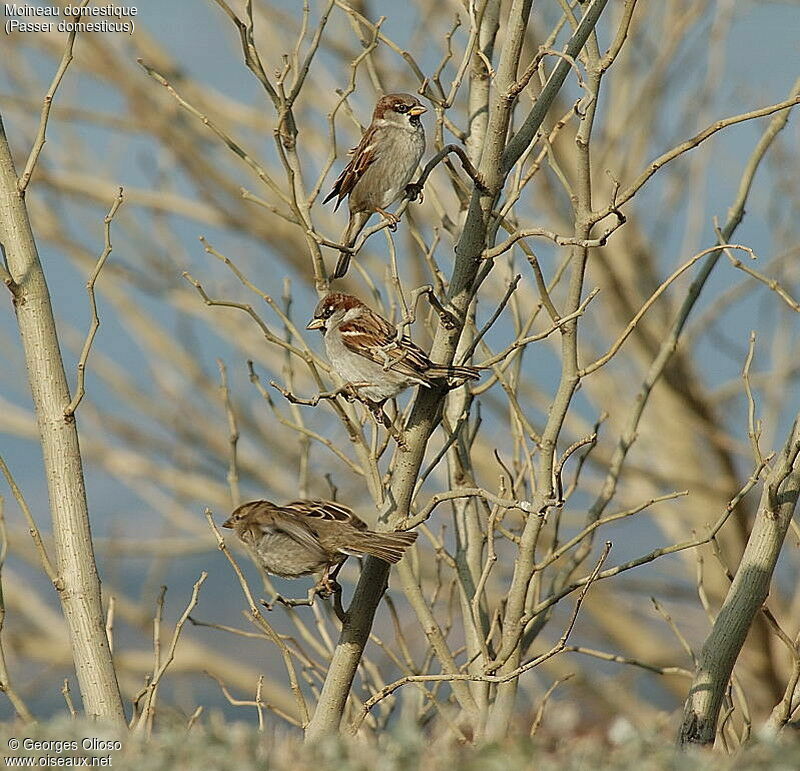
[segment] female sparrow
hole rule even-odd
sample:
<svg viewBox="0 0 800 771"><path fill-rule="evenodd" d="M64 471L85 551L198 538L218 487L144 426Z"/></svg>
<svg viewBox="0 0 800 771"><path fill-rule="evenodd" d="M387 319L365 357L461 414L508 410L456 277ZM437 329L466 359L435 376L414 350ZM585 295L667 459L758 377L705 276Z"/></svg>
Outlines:
<svg viewBox="0 0 800 771"><path fill-rule="evenodd" d="M425 136L420 117L427 110L414 95L397 93L382 96L377 102L371 122L358 145L349 152L351 159L323 203L337 197L335 211L347 195L350 215L348 224L340 239L340 243L351 248L373 212L378 212L393 224L397 223L397 217L385 210L403 195L417 167L425 148ZM331 279L343 277L348 269L351 253L342 250Z"/></svg>
<svg viewBox="0 0 800 771"><path fill-rule="evenodd" d="M327 590L332 590L332 581L347 556L371 555L388 563L396 563L401 559L405 550L416 540L417 532L376 532L367 529L367 525L347 507L333 502L320 500L297 500L281 506L265 499L241 504L222 525L232 529L267 573L286 578L292 578L326 570L319 585Z"/></svg>
<svg viewBox="0 0 800 771"><path fill-rule="evenodd" d="M330 293L320 301L307 328L322 330L328 358L336 373L346 382L351 384L361 396L378 404L392 398L408 387L418 384L427 387L444 383L450 379L462 380L479 378L479 368L465 366L444 366L433 363L425 352L407 336L397 339L397 331L393 325L354 296L340 293Z"/></svg>

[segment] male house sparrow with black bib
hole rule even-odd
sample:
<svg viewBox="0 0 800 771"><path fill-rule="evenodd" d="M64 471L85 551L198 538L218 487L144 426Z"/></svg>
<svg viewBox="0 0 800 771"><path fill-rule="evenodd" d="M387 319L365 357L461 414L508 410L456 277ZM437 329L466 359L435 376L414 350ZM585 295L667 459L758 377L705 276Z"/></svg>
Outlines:
<svg viewBox="0 0 800 771"><path fill-rule="evenodd" d="M397 224L397 217L385 210L402 197L413 176L425 149L425 136L420 117L427 110L414 95L401 93L383 95L377 102L371 122L358 145L350 151L351 159L323 203L337 197L335 210L347 196L350 215L348 224L340 239L341 244L351 248L373 212L378 212L393 224ZM345 275L349 266L351 253L342 250L331 278L336 279Z"/></svg>
<svg viewBox="0 0 800 771"><path fill-rule="evenodd" d="M352 385L359 395L372 402L381 404L414 384L429 387L454 379L461 381L479 378L479 368L466 366L444 366L433 363L425 352L407 336L397 339L397 330L393 325L354 296L341 293L330 293L320 301L307 328L318 329L323 333L327 357L339 377Z"/></svg>
<svg viewBox="0 0 800 771"><path fill-rule="evenodd" d="M327 591L331 591L333 579L347 557L371 555L388 563L396 563L401 559L405 551L417 538L417 532L377 532L369 530L366 524L347 507L330 501L318 500L298 500L282 505L265 500L260 500L241 504L222 525L232 529L267 573L286 578L291 578L326 571L318 585Z"/></svg>

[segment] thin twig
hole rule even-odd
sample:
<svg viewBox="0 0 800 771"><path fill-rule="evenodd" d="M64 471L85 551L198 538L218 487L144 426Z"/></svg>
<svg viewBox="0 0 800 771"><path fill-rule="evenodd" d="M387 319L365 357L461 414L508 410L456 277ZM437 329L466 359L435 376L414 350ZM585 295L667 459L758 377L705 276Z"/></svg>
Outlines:
<svg viewBox="0 0 800 771"><path fill-rule="evenodd" d="M729 248L740 249L752 254L750 247L738 244L720 244L700 251L676 269L668 278L663 281L643 304L628 324L623 332L611 346L605 354L579 371L579 377L583 377L597 370L609 361L621 347L634 330L641 319L650 308L672 283L697 262L707 255L716 252L721 248Z"/></svg>
<svg viewBox="0 0 800 771"><path fill-rule="evenodd" d="M596 223L608 216L633 197L658 170L683 154L695 148L719 131L732 125L760 118L782 111L788 110L800 103L800 95L794 95L787 99L760 109L754 110L717 121L698 133L693 137L664 153L650 163L634 182L616 195L613 203L604 209L593 213L592 221Z"/></svg>
<svg viewBox="0 0 800 771"><path fill-rule="evenodd" d="M479 331L475 335L467 348L460 357L460 363L463 364L467 363L481 341L495 323L502 313L518 286L521 279L521 274L516 274L511 280L502 299L491 316Z"/></svg>
<svg viewBox="0 0 800 771"><path fill-rule="evenodd" d="M73 59L73 49L77 31L77 27L69 33L61 61L48 90L44 98L37 135L27 160L22 174L18 180L17 187L20 195L24 195L46 140L46 130L54 96L68 67ZM78 8L82 9L88 5L89 0L83 0ZM80 18L77 14L73 20Z"/></svg>
<svg viewBox="0 0 800 771"><path fill-rule="evenodd" d="M4 459L0 455L0 468L14 497L18 504L27 522L29 530L45 573L56 588L59 591L63 584L55 568L48 555L39 530L21 490L17 485Z"/></svg>
<svg viewBox="0 0 800 771"><path fill-rule="evenodd" d="M800 312L800 305L778 281L765 275L745 264L732 253L728 245L723 245L722 248L726 257L729 259L732 265L766 286L772 291L776 293L790 308L796 312ZM715 225L715 231L720 242L724 241L719 227ZM756 255L750 250L750 257L755 261Z"/></svg>
<svg viewBox="0 0 800 771"><path fill-rule="evenodd" d="M158 686L168 667L173 662L177 645L183 628L192 610L197 604L200 589L208 574L203 570L193 587L191 597L185 609L176 623L166 657L159 665L148 685L143 708L134 727L135 731L147 730L148 736L152 728L152 721L155 708L155 700ZM154 632L156 644L156 659L160 661L160 646L157 628ZM160 595L158 606L159 610L156 615L156 619L160 622L160 611L163 607L163 591Z"/></svg>
<svg viewBox="0 0 800 771"><path fill-rule="evenodd" d="M482 191L486 192L486 185L479 172L472 163L463 148L454 144L447 144L428 161L417 180L409 185L407 189L408 196L413 200L420 194L423 189L428 177L435 167L451 153L457 155L464 170L472 180L477 188Z"/></svg>
<svg viewBox="0 0 800 771"><path fill-rule="evenodd" d="M205 708L200 704L194 711L187 722L186 729L186 733L190 732L192 728L200 717Z"/></svg>
<svg viewBox="0 0 800 771"><path fill-rule="evenodd" d="M239 431L236 417L231 400L230 390L228 382L227 369L221 359L217 359L217 363L220 374L220 384L219 389L221 394L228 423L229 461L227 479L230 491L232 504L234 508L238 507L241 501L239 486L239 477L237 449L239 438Z"/></svg>
<svg viewBox="0 0 800 771"><path fill-rule="evenodd" d="M168 81L156 70L141 59L136 59L142 68L157 82L163 86L173 96L180 106L196 117L222 140L229 149L246 163L270 190L289 206L291 206L291 200L286 194L283 187L274 181L264 167L258 162L222 129L180 95Z"/></svg>
<svg viewBox="0 0 800 771"><path fill-rule="evenodd" d="M751 331L749 339L748 353L743 367L742 376L748 404L748 435L756 464L763 463L763 457L759 445L759 441L761 434L761 422L755 420L755 413L756 409L750 381L750 370L754 356L755 351L756 335L755 331Z"/></svg>
<svg viewBox="0 0 800 771"><path fill-rule="evenodd" d="M95 285L101 271L112 251L110 229L111 223L117 211L123 202L123 188L119 187L117 196L104 220L104 248L86 284L86 288L89 298L92 319L77 366L77 383L75 395L64 412L65 418L71 418L85 395L85 373L88 357L96 334L100 325L95 293Z"/></svg>
<svg viewBox="0 0 800 771"><path fill-rule="evenodd" d="M275 714L292 725L300 727L299 720L273 705L263 701L261 694L263 687L263 676L259 676L256 689L256 699L238 699L232 695L223 680L216 675L210 672L205 673L218 683L223 694L229 703L234 706L256 707L259 717L259 730L263 732L263 720L262 709L267 708Z"/></svg>
<svg viewBox="0 0 800 771"><path fill-rule="evenodd" d="M114 626L116 599L112 593L109 597L106 617L105 630L110 652L113 656L114 648L114 638L113 634Z"/></svg>
<svg viewBox="0 0 800 771"><path fill-rule="evenodd" d="M529 735L531 737L535 736L543 720L545 708L550 697L559 685L567 681L573 677L575 673L568 673L568 674L554 681L543 696L538 707L530 728ZM569 646L564 650L574 650L574 647Z"/></svg>
<svg viewBox="0 0 800 771"><path fill-rule="evenodd" d="M69 713L72 720L77 719L77 714L71 697L71 693L69 685L69 680L65 677L61 690L63 696Z"/></svg>
<svg viewBox="0 0 800 771"><path fill-rule="evenodd" d="M584 239L561 235L549 230L541 228L532 228L516 231L507 239L494 247L485 251L482 259L492 260L509 250L519 241L531 237L539 237L548 239L560 246L578 246L584 248L597 248L606 246L610 235L625 223L625 218L617 211L618 217L617 222L600 236L596 238Z"/></svg>
<svg viewBox="0 0 800 771"><path fill-rule="evenodd" d="M25 723L35 722L33 716L24 701L11 683L6 663L5 654L2 638L3 629L5 621L6 610L2 582L2 573L6 558L8 545L4 509L4 499L0 495L0 692L5 693L19 718Z"/></svg>
<svg viewBox="0 0 800 771"><path fill-rule="evenodd" d="M481 368L487 368L499 363L515 351L525 347L531 343L540 341L548 337L554 332L561 329L567 324L575 320L584 314L588 305L599 292L599 288L594 288L587 296L576 311L565 316L557 321L549 328L543 332L538 334L524 337L517 340L509 346L503 351L477 364Z"/></svg>

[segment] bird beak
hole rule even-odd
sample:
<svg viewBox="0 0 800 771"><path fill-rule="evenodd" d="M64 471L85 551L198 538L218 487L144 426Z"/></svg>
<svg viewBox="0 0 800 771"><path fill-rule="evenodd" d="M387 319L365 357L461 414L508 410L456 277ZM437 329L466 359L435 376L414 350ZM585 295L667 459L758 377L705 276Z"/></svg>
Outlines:
<svg viewBox="0 0 800 771"><path fill-rule="evenodd" d="M231 529L234 527L232 519L232 517L231 517L226 520L226 521L222 523L222 527Z"/></svg>
<svg viewBox="0 0 800 771"><path fill-rule="evenodd" d="M418 116L423 114L423 113L427 112L427 108L421 105L413 107L408 111L410 115L414 116Z"/></svg>
<svg viewBox="0 0 800 771"><path fill-rule="evenodd" d="M306 329L311 330L324 328L325 324L324 319L318 318L314 318L307 324Z"/></svg>

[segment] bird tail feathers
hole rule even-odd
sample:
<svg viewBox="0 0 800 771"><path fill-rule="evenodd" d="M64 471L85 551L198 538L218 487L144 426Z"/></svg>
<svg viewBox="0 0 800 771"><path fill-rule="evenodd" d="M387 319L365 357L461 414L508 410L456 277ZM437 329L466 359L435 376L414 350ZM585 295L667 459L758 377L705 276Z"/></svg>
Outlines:
<svg viewBox="0 0 800 771"><path fill-rule="evenodd" d="M399 562L407 548L413 544L418 534L414 532L384 532L364 531L362 532L354 533L347 546L343 551L359 556L370 555L392 564Z"/></svg>
<svg viewBox="0 0 800 771"><path fill-rule="evenodd" d="M433 366L426 371L426 375L432 378L442 378L468 380L478 379L480 376L480 368L469 366Z"/></svg>
<svg viewBox="0 0 800 771"><path fill-rule="evenodd" d="M349 248L353 247L359 235L365 226L371 213L359 213L351 213L347 226L340 238L340 243ZM331 279L337 279L343 277L347 272L352 254L351 252L341 251L333 273Z"/></svg>

